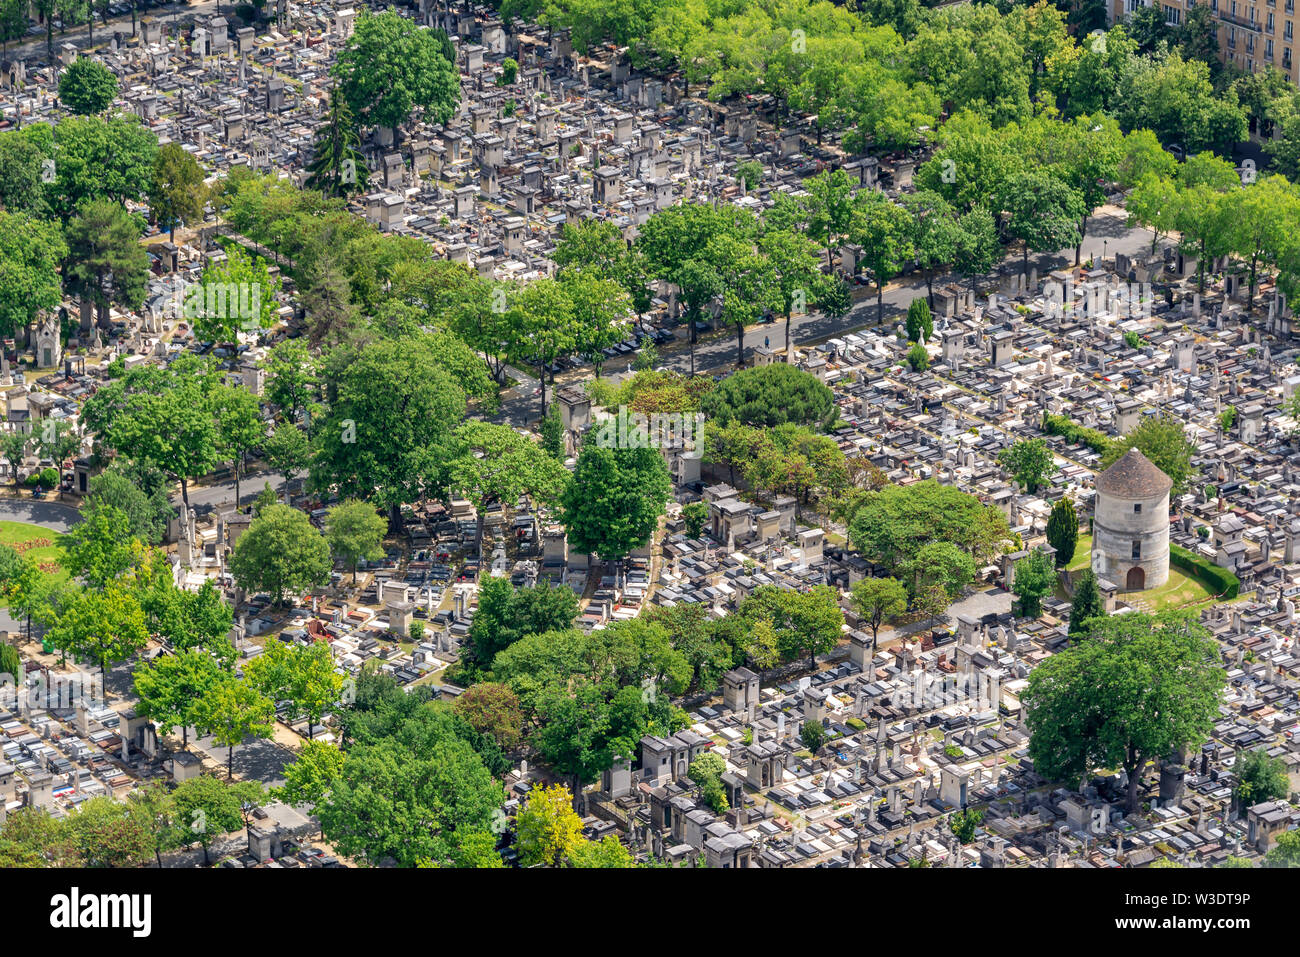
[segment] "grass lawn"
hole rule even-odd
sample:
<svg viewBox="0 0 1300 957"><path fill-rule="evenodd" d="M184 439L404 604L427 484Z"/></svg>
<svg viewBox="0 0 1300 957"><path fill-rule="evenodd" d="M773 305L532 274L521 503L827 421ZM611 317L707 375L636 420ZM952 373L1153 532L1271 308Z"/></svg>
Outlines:
<svg viewBox="0 0 1300 957"><path fill-rule="evenodd" d="M1204 585L1175 568L1170 567L1168 581L1160 587L1141 592L1121 593L1119 597L1145 611L1157 611L1165 609L1182 607L1207 601L1212 595Z"/></svg>
<svg viewBox="0 0 1300 957"><path fill-rule="evenodd" d="M55 543L58 535L55 531L38 525L9 521L0 521L0 544L8 545L33 559L42 570L59 582L66 581L70 574L59 565L60 550Z"/></svg>
<svg viewBox="0 0 1300 957"><path fill-rule="evenodd" d="M1067 566L1068 570L1073 571L1085 569L1090 566L1090 559L1092 539L1090 535L1080 535L1077 540L1074 554Z"/></svg>

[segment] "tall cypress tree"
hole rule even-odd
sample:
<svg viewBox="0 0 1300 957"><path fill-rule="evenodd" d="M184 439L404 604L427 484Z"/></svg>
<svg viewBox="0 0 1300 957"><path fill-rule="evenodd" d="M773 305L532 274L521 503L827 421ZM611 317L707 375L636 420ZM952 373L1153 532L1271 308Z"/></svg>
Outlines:
<svg viewBox="0 0 1300 957"><path fill-rule="evenodd" d="M319 133L315 148L315 156L307 168L309 175L305 185L329 196L343 197L364 190L370 174L363 155L359 150L360 139L354 118L346 101L336 90L331 91L328 120Z"/></svg>
<svg viewBox="0 0 1300 957"><path fill-rule="evenodd" d="M1062 498L1054 506L1050 514L1046 529L1046 536L1048 541L1056 551L1055 563L1058 568L1066 566L1072 560L1078 540L1078 518L1072 502L1067 498Z"/></svg>
<svg viewBox="0 0 1300 957"><path fill-rule="evenodd" d="M1090 569L1084 571L1075 587L1069 620L1068 635L1073 639L1088 637L1083 624L1089 619L1103 616L1105 613L1096 577Z"/></svg>

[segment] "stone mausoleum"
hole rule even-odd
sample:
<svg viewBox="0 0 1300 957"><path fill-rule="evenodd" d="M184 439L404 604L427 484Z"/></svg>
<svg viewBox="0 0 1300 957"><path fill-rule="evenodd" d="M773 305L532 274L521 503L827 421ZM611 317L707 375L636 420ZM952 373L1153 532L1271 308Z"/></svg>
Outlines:
<svg viewBox="0 0 1300 957"><path fill-rule="evenodd" d="M1131 449L1097 478L1090 566L1098 578L1109 580L1125 591L1139 591L1160 586L1167 582L1169 571L1169 497L1173 481L1137 449Z"/></svg>

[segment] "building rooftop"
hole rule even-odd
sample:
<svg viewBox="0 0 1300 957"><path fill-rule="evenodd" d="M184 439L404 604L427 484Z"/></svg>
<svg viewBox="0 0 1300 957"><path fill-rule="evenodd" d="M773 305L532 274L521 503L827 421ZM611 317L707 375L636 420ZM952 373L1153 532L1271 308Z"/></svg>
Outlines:
<svg viewBox="0 0 1300 957"><path fill-rule="evenodd" d="M1132 448L1097 478L1095 484L1098 491L1122 498L1146 498L1155 497L1169 492L1173 481L1136 448Z"/></svg>

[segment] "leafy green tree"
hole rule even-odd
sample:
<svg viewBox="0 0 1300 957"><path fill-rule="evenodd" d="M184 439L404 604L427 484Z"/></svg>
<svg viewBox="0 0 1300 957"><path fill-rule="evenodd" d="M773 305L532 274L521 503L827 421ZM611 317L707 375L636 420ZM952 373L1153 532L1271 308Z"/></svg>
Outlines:
<svg viewBox="0 0 1300 957"><path fill-rule="evenodd" d="M887 619L896 617L904 612L907 606L907 592L903 585L895 579L867 577L855 582L851 590L852 600L855 610L867 623L872 631L873 648L878 638L878 629Z"/></svg>
<svg viewBox="0 0 1300 957"><path fill-rule="evenodd" d="M820 722L808 720L803 722L800 728L800 738L805 747L815 755L820 749L825 740L825 731Z"/></svg>
<svg viewBox="0 0 1300 957"><path fill-rule="evenodd" d="M690 502L682 506L682 514L685 522L687 535L691 538L699 538L703 532L709 513L707 504L703 502Z"/></svg>
<svg viewBox="0 0 1300 957"><path fill-rule="evenodd" d="M518 846L521 863L525 866L541 864L557 867L561 865L581 840L582 822L572 807L573 796L562 784L549 787L539 787L530 791L528 801L517 817Z"/></svg>
<svg viewBox="0 0 1300 957"><path fill-rule="evenodd" d="M176 828L182 843L198 842L203 847L205 863L210 863L210 849L221 835L238 830L244 826L244 804L261 800L263 793L261 784L254 781L226 782L213 775L203 774L180 783L171 794Z"/></svg>
<svg viewBox="0 0 1300 957"><path fill-rule="evenodd" d="M593 270L573 269L560 272L560 289L568 298L572 311L575 351L591 361L598 379L605 359L604 350L623 340L627 334L627 321L631 307L630 300L620 284L611 279L603 278Z"/></svg>
<svg viewBox="0 0 1300 957"><path fill-rule="evenodd" d="M911 347L906 356L907 363L915 374L925 371L929 365L929 354L925 346L918 342Z"/></svg>
<svg viewBox="0 0 1300 957"><path fill-rule="evenodd" d="M850 521L850 542L870 560L893 570L912 559L923 545L932 541L947 541L970 553L980 563L993 555L998 545L1010 535L1005 517L999 509L985 505L973 496L931 479L905 486L888 485L865 499Z"/></svg>
<svg viewBox="0 0 1300 957"><path fill-rule="evenodd" d="M1248 309L1252 309L1260 265L1276 265L1284 256L1284 250L1290 245L1293 229L1288 225L1300 221L1300 193L1282 176L1262 176L1245 185L1240 194L1234 197L1230 244L1232 251L1249 261Z"/></svg>
<svg viewBox="0 0 1300 957"><path fill-rule="evenodd" d="M1108 468L1131 448L1136 448L1173 481L1171 495L1176 497L1186 491L1194 477L1194 469L1191 463L1193 445L1187 437L1183 424L1175 417L1165 414L1158 416L1148 416L1136 427L1108 448L1102 456L1101 468Z"/></svg>
<svg viewBox="0 0 1300 957"><path fill-rule="evenodd" d="M412 867L420 860L452 861L465 834L488 831L505 798L504 788L492 776L475 750L443 725L414 721L400 725L411 743L391 738L355 744L347 751L342 768L315 809L326 837L341 853L377 864L390 858L400 867Z"/></svg>
<svg viewBox="0 0 1300 957"><path fill-rule="evenodd" d="M317 397L320 385L317 360L302 339L286 339L271 347L264 364L267 375L264 391L267 399L279 408L286 421L294 421L313 404Z"/></svg>
<svg viewBox="0 0 1300 957"><path fill-rule="evenodd" d="M358 500L347 500L329 509L326 516L324 535L334 555L342 558L351 568L355 583L358 560L374 561L384 556L382 543L387 527L387 522L377 514L373 506Z"/></svg>
<svg viewBox="0 0 1300 957"><path fill-rule="evenodd" d="M850 233L855 220L855 207L851 182L846 171L839 169L827 169L806 180L804 185L811 197L807 200L808 214L807 234L826 251L828 268L833 268L832 253L839 241Z"/></svg>
<svg viewBox="0 0 1300 957"><path fill-rule="evenodd" d="M450 120L459 98L459 77L454 63L447 59L442 45L431 31L420 28L411 20L390 10L378 13L364 11L357 19L354 32L340 53L331 72L338 80L338 90L355 116L366 125L390 127L396 142L399 128L415 114L434 122L445 123Z"/></svg>
<svg viewBox="0 0 1300 957"><path fill-rule="evenodd" d="M321 450L312 467L312 481L318 485L335 487L340 496L366 499L389 510L390 529L400 528L400 505L415 500L436 483L445 462L453 428L465 414L464 392L439 365L427 344L419 340L401 341L375 341L347 357L346 365L330 373L330 387L334 394L328 417L316 434Z"/></svg>
<svg viewBox="0 0 1300 957"><path fill-rule="evenodd" d="M60 101L74 114L85 115L103 113L112 103L118 93L118 82L112 71L96 60L79 57L61 71L59 78L58 89Z"/></svg>
<svg viewBox="0 0 1300 957"><path fill-rule="evenodd" d="M8 644L0 644L0 675L8 676L12 681L14 686L18 685L19 679L26 674L19 654L15 648ZM4 565L0 565L1 570Z"/></svg>
<svg viewBox="0 0 1300 957"><path fill-rule="evenodd" d="M28 27L28 21L27 17L29 6L24 0L4 0L0 5L0 45L6 55L8 43L23 38L26 34Z"/></svg>
<svg viewBox="0 0 1300 957"><path fill-rule="evenodd" d="M512 749L520 743L523 733L523 716L519 698L509 686L494 682L480 682L473 685L455 699L452 710L477 731L491 736L502 749Z"/></svg>
<svg viewBox="0 0 1300 957"><path fill-rule="evenodd" d="M233 748L249 738L269 738L274 734L275 703L258 691L249 680L224 674L200 699L193 715L195 725L212 733L216 745L228 747L228 779L233 779Z"/></svg>
<svg viewBox="0 0 1300 957"><path fill-rule="evenodd" d="M1076 511L1071 499L1063 497L1053 507L1049 515L1046 531L1047 542L1055 549L1055 563L1058 568L1066 567L1073 558L1078 539L1078 520Z"/></svg>
<svg viewBox="0 0 1300 957"><path fill-rule="evenodd" d="M1291 868L1300 867L1300 831L1293 830L1282 833L1278 836L1274 844L1265 855L1263 866L1271 868Z"/></svg>
<svg viewBox="0 0 1300 957"><path fill-rule="evenodd" d="M904 208L886 198L882 192L870 190L862 193L855 207L850 232L853 241L863 248L861 261L871 273L876 285L877 299L877 323L883 323L883 286L901 272L914 256L911 240L913 220Z"/></svg>
<svg viewBox="0 0 1300 957"><path fill-rule="evenodd" d="M188 747L188 729L196 724L196 716L200 711L200 701L225 678L221 666L211 654L198 649L189 648L139 664L133 672L134 691L138 699L137 712L155 722L163 735L168 735L178 726L182 731L182 748Z"/></svg>
<svg viewBox="0 0 1300 957"><path fill-rule="evenodd" d="M338 746L331 743L308 740L301 745L294 761L284 767L285 783L274 791L274 796L293 806L321 804L341 774L346 755Z"/></svg>
<svg viewBox="0 0 1300 957"><path fill-rule="evenodd" d="M784 660L791 661L803 654L808 655L808 668L816 668L816 655L830 652L841 638L844 621L838 602L838 592L826 585L815 586L805 592L783 589L765 585L758 588L743 602L738 612L745 620L754 623L763 622L773 628L779 652Z"/></svg>
<svg viewBox="0 0 1300 957"><path fill-rule="evenodd" d="M1149 760L1204 741L1218 719L1218 698L1226 680L1217 647L1206 628L1192 616L1173 612L1155 614L1133 613L1094 620L1089 638L1046 659L1031 673L1024 697L1031 736L1030 753L1036 771L1050 780L1074 783L1096 767L1123 767L1129 782L1126 806L1130 814L1139 807L1141 773Z"/></svg>
<svg viewBox="0 0 1300 957"><path fill-rule="evenodd" d="M525 636L570 628L578 614L578 601L574 591L566 586L553 586L546 584L516 588L505 577L489 577L480 586L479 603L469 634L474 650L474 659L484 668L490 666L497 654Z"/></svg>
<svg viewBox="0 0 1300 957"><path fill-rule="evenodd" d="M560 519L566 528L570 547L580 552L595 553L611 563L623 559L633 550L644 546L649 542L671 494L671 482L662 456L655 448L606 448L594 442L585 442L580 452L572 481L560 496Z"/></svg>
<svg viewBox="0 0 1300 957"><path fill-rule="evenodd" d="M109 664L125 660L145 646L149 637L145 624L144 613L133 596L112 584L102 590L86 590L75 592L59 611L47 635L49 643L61 652L96 661L105 673Z"/></svg>
<svg viewBox="0 0 1300 957"><path fill-rule="evenodd" d="M1007 181L1000 195L1000 205L1008 214L1005 228L1008 236L1023 243L1024 272L1028 274L1029 252L1053 253L1062 248L1076 246L1081 240L1078 229L1084 213L1084 201L1078 192L1065 183L1043 172L1027 172L1015 175Z"/></svg>
<svg viewBox="0 0 1300 957"><path fill-rule="evenodd" d="M1128 15L1125 25L1136 43L1140 52L1148 54L1154 52L1160 43L1168 40L1174 32L1168 23L1164 11L1156 7L1140 6Z"/></svg>
<svg viewBox="0 0 1300 957"><path fill-rule="evenodd" d="M85 428L139 468L157 468L180 480L183 500L188 504L188 482L209 472L219 461L216 447L218 443L212 405L216 382L212 368L195 355L177 357L168 367L139 366L99 390L83 406L81 419Z"/></svg>
<svg viewBox="0 0 1300 957"><path fill-rule="evenodd" d="M0 205L11 214L24 213L41 218L49 216L49 206L46 195L46 185L43 181L44 161L50 157L53 147L51 127L43 124L0 133ZM4 15L5 4L0 4L0 18ZM4 0L11 4L22 0Z"/></svg>
<svg viewBox="0 0 1300 957"><path fill-rule="evenodd" d="M1056 575L1054 563L1044 551L1035 549L1026 556L1016 561L1014 567L1014 579L1010 590L1020 598L1020 608L1022 616L1029 618L1035 618L1042 614L1041 599L1051 591Z"/></svg>
<svg viewBox="0 0 1300 957"><path fill-rule="evenodd" d="M1258 748L1242 754L1233 770L1236 781L1233 793L1239 808L1246 808L1256 804L1289 798L1291 790L1285 762L1278 758L1270 757L1265 749Z"/></svg>
<svg viewBox="0 0 1300 957"><path fill-rule="evenodd" d="M173 142L160 146L154 160L152 177L148 189L149 206L156 221L165 225L169 230L171 240L175 242L175 231L179 224L191 224L202 217L208 191L204 181L205 176L203 168L181 144Z"/></svg>
<svg viewBox="0 0 1300 957"><path fill-rule="evenodd" d="M920 596L928 586L937 584L944 588L952 600L958 598L974 577L975 565L971 556L960 548L949 542L938 541L927 543L920 548L912 559L900 565L899 570L910 578L912 596Z"/></svg>
<svg viewBox="0 0 1300 957"><path fill-rule="evenodd" d="M1027 439L1017 441L1011 446L1001 451L998 456L999 464L1008 471L1019 485L1031 494L1036 493L1054 470L1053 456L1044 439Z"/></svg>
<svg viewBox="0 0 1300 957"><path fill-rule="evenodd" d="M58 537L58 544L62 552L61 565L91 588L99 590L104 588L128 570L137 558L136 543L131 536L129 517L119 509L106 505L93 505L82 512L82 520Z"/></svg>
<svg viewBox="0 0 1300 957"><path fill-rule="evenodd" d="M906 322L906 330L908 341L917 342L924 337L927 342L933 337L933 322L928 304L925 299L918 299L912 301L908 308Z"/></svg>
<svg viewBox="0 0 1300 957"><path fill-rule="evenodd" d="M725 787L721 779L726 769L724 760L717 754L710 751L702 754L692 761L688 769L688 778L700 788L702 800L718 815L730 808Z"/></svg>
<svg viewBox="0 0 1300 957"><path fill-rule="evenodd" d="M791 316L796 312L807 312L823 284L818 262L818 251L814 243L801 233L794 230L768 229L759 237L759 247L772 271L782 314L785 319L785 344L787 351L790 346Z"/></svg>
<svg viewBox="0 0 1300 957"><path fill-rule="evenodd" d="M67 291L95 304L99 324L105 328L108 323L108 308L113 302L132 310L140 309L148 292L149 266L148 254L139 243L141 224L119 204L110 200L93 199L83 204L68 222L65 233L67 253L63 268L64 284Z"/></svg>
<svg viewBox="0 0 1300 957"><path fill-rule="evenodd" d="M1105 610L1095 574L1088 568L1081 575L1075 586L1072 600L1068 633L1070 637L1077 640L1089 634L1086 624L1089 620L1104 616Z"/></svg>
<svg viewBox="0 0 1300 957"><path fill-rule="evenodd" d="M139 815L132 812L132 807L109 796L91 797L79 806L77 812L61 821L65 840L78 858L80 866L88 868L115 867L140 867L147 861L153 851L153 837L146 821Z"/></svg>
<svg viewBox="0 0 1300 957"><path fill-rule="evenodd" d="M168 640L174 650L203 649L214 655L226 670L232 669L235 650L229 638L234 612L224 601L219 590L212 580L208 580L196 591L176 587L172 582L170 566L163 562L150 583L146 581L145 570L137 570L135 577L137 592L151 629L155 634Z"/></svg>
<svg viewBox="0 0 1300 957"><path fill-rule="evenodd" d="M237 583L250 591L265 590L278 602L283 602L287 591L299 591L322 584L328 580L332 565L328 543L311 524L307 514L287 506L275 504L264 509L240 537L230 555L229 567Z"/></svg>
<svg viewBox="0 0 1300 957"><path fill-rule="evenodd" d="M294 476L306 469L311 463L312 452L310 443L303 431L293 424L282 422L276 426L272 432L265 440L262 447L262 456L270 467L284 476L286 488L286 501L288 496L288 484Z"/></svg>
<svg viewBox="0 0 1300 957"><path fill-rule="evenodd" d="M276 298L281 288L280 276L272 274L269 264L262 257L248 254L241 247L231 244L223 261L210 261L205 268L198 285L190 287L184 306L185 317L193 323L195 336L200 340L221 343L236 343L240 332L268 328L274 323L278 306Z"/></svg>
<svg viewBox="0 0 1300 957"><path fill-rule="evenodd" d="M336 672L329 644L322 642L312 642L306 645L287 645L277 641L247 665L245 670L248 681L257 690L273 701L290 701L295 715L308 718L308 739L314 738L314 729L320 722L325 711L338 701L343 682L342 676Z"/></svg>
<svg viewBox="0 0 1300 957"><path fill-rule="evenodd" d="M839 319L848 314L852 307L851 285L842 277L831 277L823 282L818 303L825 315L833 319Z"/></svg>
<svg viewBox="0 0 1300 957"><path fill-rule="evenodd" d="M43 313L56 309L62 300L62 286L59 274L60 265L69 251L58 227L21 213L0 212L0 333L12 337L35 321Z"/></svg>
<svg viewBox="0 0 1300 957"><path fill-rule="evenodd" d="M88 201L120 205L128 201L139 202L145 197L152 179L155 156L158 148L156 135L132 116L117 115L106 118L97 116L70 116L63 119L53 128L53 158L55 162L55 178L50 194L57 214L68 218Z"/></svg>
<svg viewBox="0 0 1300 957"><path fill-rule="evenodd" d="M127 802L133 812L143 823L150 837L152 850L157 866L162 867L161 852L175 848L180 841L184 840L184 833L178 826L175 804L170 791L164 783L155 779L135 788L128 794Z"/></svg>
<svg viewBox="0 0 1300 957"><path fill-rule="evenodd" d="M1126 130L1141 127L1152 130L1165 144L1181 143L1190 153L1211 150L1223 154L1229 154L1233 146L1246 138L1248 127L1246 113L1239 104L1235 90L1229 88L1219 95L1215 94L1210 65L1197 59L1187 59L1176 49L1166 54L1132 58L1122 75L1115 101L1115 117ZM1203 37L1211 29L1202 26Z"/></svg>
<svg viewBox="0 0 1300 957"><path fill-rule="evenodd" d="M987 273L1000 261L1001 249L998 239L996 222L991 212L985 206L977 206L957 219L956 253L953 265L957 272L969 278L972 294L977 294L977 280Z"/></svg>
<svg viewBox="0 0 1300 957"><path fill-rule="evenodd" d="M344 197L365 190L370 174L364 155L360 150L360 139L355 120L347 99L337 89L331 90L325 122L319 129L312 162L307 166L308 176L304 184L309 188L318 190L327 196Z"/></svg>
<svg viewBox="0 0 1300 957"><path fill-rule="evenodd" d="M262 418L260 400L246 389L226 384L219 387L213 392L212 403L215 417L219 453L230 458L233 466L235 485L235 502L240 503L241 480L245 474L248 455L264 442L266 435L266 426Z"/></svg>
<svg viewBox="0 0 1300 957"><path fill-rule="evenodd" d="M19 480L18 474L26 455L30 437L20 432L0 433L0 454L7 460L13 483L17 487Z"/></svg>
<svg viewBox="0 0 1300 957"><path fill-rule="evenodd" d="M570 852L568 862L571 867L582 869L605 868L634 868L638 866L627 847L614 834L608 834L599 841L582 839L577 842Z"/></svg>
<svg viewBox="0 0 1300 957"><path fill-rule="evenodd" d="M748 426L774 426L789 423L824 431L832 427L838 415L833 392L816 376L786 363L774 363L736 372L722 381L701 400L700 410L714 423L724 427L734 419Z"/></svg>
<svg viewBox="0 0 1300 957"><path fill-rule="evenodd" d="M975 809L963 809L949 816L949 828L963 846L974 842L977 830L984 817L984 811Z"/></svg>
<svg viewBox="0 0 1300 957"><path fill-rule="evenodd" d="M454 455L447 467L450 488L455 492L464 494L478 509L477 540L483 542L483 524L487 510L494 506L512 506L524 495L541 504L555 504L568 482L569 476L561 461L527 436L508 426L471 420L458 427L453 436Z"/></svg>

